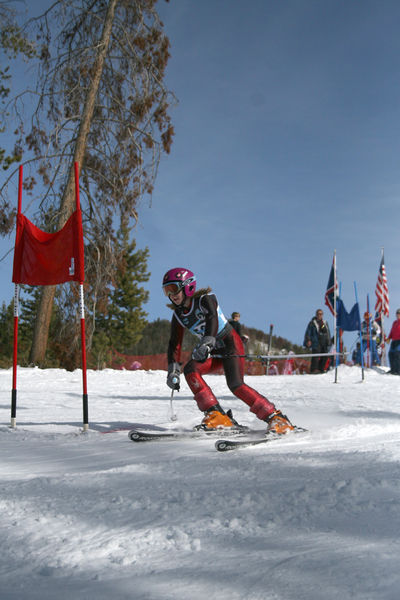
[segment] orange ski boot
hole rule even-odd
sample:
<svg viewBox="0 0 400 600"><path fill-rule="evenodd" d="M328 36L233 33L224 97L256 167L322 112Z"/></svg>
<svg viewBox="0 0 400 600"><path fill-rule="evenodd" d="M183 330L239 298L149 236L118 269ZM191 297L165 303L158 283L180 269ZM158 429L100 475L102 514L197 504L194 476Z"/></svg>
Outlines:
<svg viewBox="0 0 400 600"><path fill-rule="evenodd" d="M212 431L213 430L226 429L226 428L230 429L234 428L238 425L231 415L225 413L220 405L216 404L206 411L205 410L205 415L200 425L196 426L195 429L200 430Z"/></svg>
<svg viewBox="0 0 400 600"><path fill-rule="evenodd" d="M278 410L270 415L265 419L268 424L267 430L267 434L273 434L282 435L294 430L295 428L291 423L288 418L284 415Z"/></svg>

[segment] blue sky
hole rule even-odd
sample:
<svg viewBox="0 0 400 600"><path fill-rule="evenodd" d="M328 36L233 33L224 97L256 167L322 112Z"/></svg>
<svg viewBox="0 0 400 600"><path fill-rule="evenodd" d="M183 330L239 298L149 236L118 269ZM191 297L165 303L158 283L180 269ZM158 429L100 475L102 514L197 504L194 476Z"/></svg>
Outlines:
<svg viewBox="0 0 400 600"><path fill-rule="evenodd" d="M400 303L398 211L400 192L400 3L394 0L250 0L246 4L230 0L173 0L169 3L159 2L159 11L171 43L171 56L166 77L180 104L171 111L176 134L171 154L162 158L151 204L143 200L135 233L138 247L149 246L150 299L146 307L150 320L171 317L160 288L163 273L172 266L186 266L196 273L199 286L212 286L226 315L238 310L245 325L267 330L273 322L276 334L301 344L305 328L316 308L322 307L334 250L337 254L338 281L342 283L342 297L349 310L354 302L353 281L357 282L361 308L364 312L368 293L373 304L382 246L384 250L391 304L388 328ZM11 281L11 260L0 261L1 300L10 301L13 293ZM13 244L13 236L0 244L0 256ZM349 334L349 346L355 336Z"/></svg>

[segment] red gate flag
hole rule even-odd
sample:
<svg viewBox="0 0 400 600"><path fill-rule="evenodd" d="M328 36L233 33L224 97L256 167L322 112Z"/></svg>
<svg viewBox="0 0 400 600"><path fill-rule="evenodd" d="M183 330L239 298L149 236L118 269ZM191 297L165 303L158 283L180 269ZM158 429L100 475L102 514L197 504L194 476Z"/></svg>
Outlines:
<svg viewBox="0 0 400 600"><path fill-rule="evenodd" d="M71 216L61 230L54 233L47 233L38 228L21 213L17 214L17 224L12 281L17 284L38 285L54 285L71 281L77 281L81 283L84 281L84 255L81 210L76 210Z"/></svg>
<svg viewBox="0 0 400 600"><path fill-rule="evenodd" d="M387 317L389 317L389 293L388 289L386 272L384 262L384 256L382 252L382 257L379 269L378 276L375 293L377 298L375 309L377 312L382 313Z"/></svg>

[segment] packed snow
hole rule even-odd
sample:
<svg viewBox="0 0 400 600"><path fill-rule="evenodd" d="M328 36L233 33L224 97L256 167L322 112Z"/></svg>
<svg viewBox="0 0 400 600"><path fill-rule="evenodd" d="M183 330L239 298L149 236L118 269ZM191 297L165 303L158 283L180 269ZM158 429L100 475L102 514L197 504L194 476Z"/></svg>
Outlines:
<svg viewBox="0 0 400 600"><path fill-rule="evenodd" d="M18 369L17 428L9 428L12 370L1 370L0 433L1 468L0 527L0 600L206 600L398 600L400 584L400 377L368 369L362 382L360 367L340 366L336 384L333 371L323 375L263 376L246 377L246 381L273 401L293 422L310 430L305 434L289 435L270 444L219 454L211 438L134 443L126 435L131 426L147 424L186 428L194 426L202 418L184 381L172 404L179 420L169 421L170 395L164 371L88 371L90 430L82 433L82 394L81 371ZM206 376L225 409L231 408L237 420L254 428L264 427L228 390L223 376Z"/></svg>

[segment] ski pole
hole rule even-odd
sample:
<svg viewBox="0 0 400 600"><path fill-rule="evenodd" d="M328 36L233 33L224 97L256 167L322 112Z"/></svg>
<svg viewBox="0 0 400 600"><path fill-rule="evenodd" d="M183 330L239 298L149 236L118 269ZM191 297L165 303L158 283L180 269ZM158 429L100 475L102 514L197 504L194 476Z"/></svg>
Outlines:
<svg viewBox="0 0 400 600"><path fill-rule="evenodd" d="M172 389L170 399L169 414L169 418L171 421L175 421L177 420L177 416L173 408L173 398L175 389ZM172 382L174 385L178 383L178 378L176 377L174 378L173 378ZM179 386L178 388L178 392L179 390Z"/></svg>

